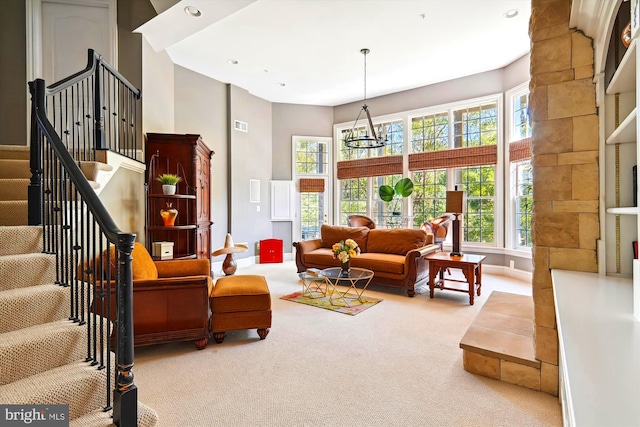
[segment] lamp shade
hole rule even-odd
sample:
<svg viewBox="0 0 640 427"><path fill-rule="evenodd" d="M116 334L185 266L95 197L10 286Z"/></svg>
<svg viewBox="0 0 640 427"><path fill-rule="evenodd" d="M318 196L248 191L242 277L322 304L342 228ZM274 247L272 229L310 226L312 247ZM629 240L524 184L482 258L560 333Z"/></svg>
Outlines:
<svg viewBox="0 0 640 427"><path fill-rule="evenodd" d="M446 196L446 212L451 213L463 213L463 209L465 204L465 196L464 191L447 191Z"/></svg>

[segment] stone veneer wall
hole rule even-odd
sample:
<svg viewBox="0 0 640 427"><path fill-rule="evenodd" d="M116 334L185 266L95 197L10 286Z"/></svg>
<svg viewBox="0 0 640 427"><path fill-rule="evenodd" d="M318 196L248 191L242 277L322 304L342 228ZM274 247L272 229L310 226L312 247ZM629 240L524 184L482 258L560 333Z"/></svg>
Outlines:
<svg viewBox="0 0 640 427"><path fill-rule="evenodd" d="M532 156L534 179L532 230L533 236L533 294L535 317L535 356L541 363L541 390L554 395L558 395L558 339L550 269L555 268L578 271L597 272L596 244L599 234L598 200L599 196L598 163L598 119L596 106L593 61L594 51L591 39L575 29L569 28L571 0L532 0L532 12L529 29L531 41L530 72L530 116L532 123Z"/></svg>

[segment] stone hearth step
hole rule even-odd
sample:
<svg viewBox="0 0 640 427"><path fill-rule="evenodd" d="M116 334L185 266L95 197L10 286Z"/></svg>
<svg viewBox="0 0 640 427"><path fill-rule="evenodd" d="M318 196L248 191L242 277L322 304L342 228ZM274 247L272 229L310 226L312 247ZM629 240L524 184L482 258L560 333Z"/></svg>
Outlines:
<svg viewBox="0 0 640 427"><path fill-rule="evenodd" d="M460 342L460 346L463 350L463 361L465 370L472 373L527 387L537 390L541 390L541 383L540 376L541 364L535 357L533 330L534 326L534 308L532 296L493 291Z"/></svg>

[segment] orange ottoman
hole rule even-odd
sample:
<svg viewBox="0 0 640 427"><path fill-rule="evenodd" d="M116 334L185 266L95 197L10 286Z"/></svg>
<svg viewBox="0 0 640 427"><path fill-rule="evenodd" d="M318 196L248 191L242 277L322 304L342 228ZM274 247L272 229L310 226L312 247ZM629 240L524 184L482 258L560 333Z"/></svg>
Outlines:
<svg viewBox="0 0 640 427"><path fill-rule="evenodd" d="M222 343L226 335L225 331L256 328L260 339L265 339L271 326L271 301L269 289L264 276L256 275L233 275L219 278L216 282L210 298L210 304L212 313L211 330L213 337L217 343Z"/></svg>

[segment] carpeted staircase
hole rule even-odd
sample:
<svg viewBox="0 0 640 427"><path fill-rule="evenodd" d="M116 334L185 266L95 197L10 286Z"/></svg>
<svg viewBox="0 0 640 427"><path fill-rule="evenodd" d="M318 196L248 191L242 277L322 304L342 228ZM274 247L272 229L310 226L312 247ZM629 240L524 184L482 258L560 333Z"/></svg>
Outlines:
<svg viewBox="0 0 640 427"><path fill-rule="evenodd" d="M27 193L31 175L29 165L29 151L24 146L14 148L7 148L0 150L0 225L20 225L27 224ZM82 161L78 164L93 188L98 189L100 185L97 181L99 174L112 171L113 167L103 162L89 161Z"/></svg>
<svg viewBox="0 0 640 427"><path fill-rule="evenodd" d="M0 402L15 404L69 404L70 426L112 426L111 414L103 411L107 369L99 370L85 361L87 341L86 329L69 320L70 288L55 285L55 256L42 253L42 227L27 227L27 188L29 181L28 150L0 150L0 272ZM155 426L158 420L156 412L138 401L138 426ZM103 166L87 164L82 170L93 180L90 174L109 169Z"/></svg>

